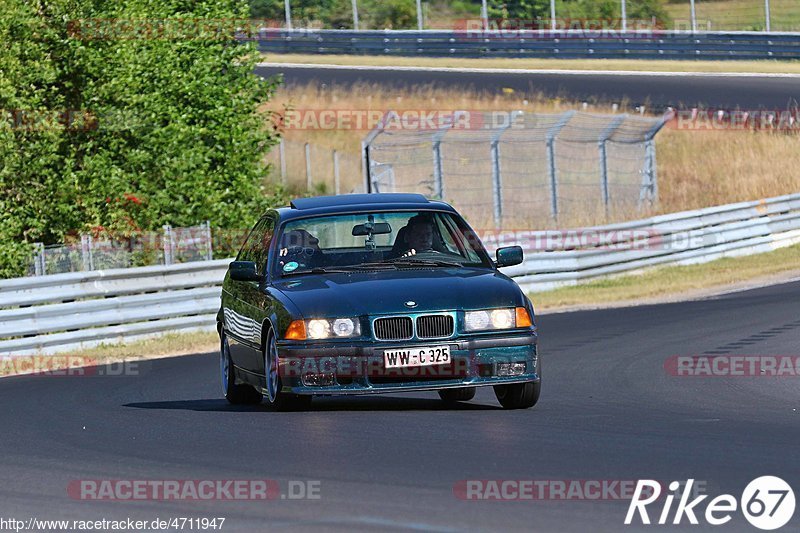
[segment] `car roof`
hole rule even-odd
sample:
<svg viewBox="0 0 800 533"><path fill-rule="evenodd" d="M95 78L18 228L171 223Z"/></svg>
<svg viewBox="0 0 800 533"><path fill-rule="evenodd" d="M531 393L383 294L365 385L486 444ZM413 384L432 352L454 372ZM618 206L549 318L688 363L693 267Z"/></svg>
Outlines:
<svg viewBox="0 0 800 533"><path fill-rule="evenodd" d="M286 220L311 216L388 210L407 211L421 211L430 210L445 211L456 213L455 209L443 202L429 199L420 194L404 193L374 193L372 194L347 194L332 196L324 196L305 198L299 198L292 201L290 207L278 209L281 219Z"/></svg>

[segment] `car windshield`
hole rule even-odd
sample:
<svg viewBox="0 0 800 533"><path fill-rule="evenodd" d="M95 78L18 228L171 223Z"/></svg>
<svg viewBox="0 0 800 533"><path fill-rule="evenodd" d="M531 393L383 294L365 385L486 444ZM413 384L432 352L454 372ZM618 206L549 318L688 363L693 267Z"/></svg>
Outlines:
<svg viewBox="0 0 800 533"><path fill-rule="evenodd" d="M280 236L276 270L282 277L310 272L347 271L363 269L399 269L413 267L491 267L492 263L477 237L460 217L445 212L420 211L416 212L381 212L350 214L300 219L286 223Z"/></svg>

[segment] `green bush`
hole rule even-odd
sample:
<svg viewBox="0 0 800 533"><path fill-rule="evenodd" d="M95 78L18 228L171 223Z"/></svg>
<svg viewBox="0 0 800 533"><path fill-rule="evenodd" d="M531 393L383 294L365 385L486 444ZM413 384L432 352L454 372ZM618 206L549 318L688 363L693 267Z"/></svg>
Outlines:
<svg viewBox="0 0 800 533"><path fill-rule="evenodd" d="M178 20L248 18L248 4L243 1L121 0L100 3L93 0L6 0L0 23L0 108L6 115L0 122L0 208L4 214L0 227L0 276L21 275L33 242L56 243L77 232L108 232L123 237L167 225L188 226L208 219L216 228L246 228L274 200L262 184L269 170L262 161L275 139L258 109L268 100L277 82L262 80L252 72L258 57L254 43L238 44L226 32L216 36L196 28L183 29L169 37L136 37L120 25L113 26L123 35L111 33L97 39L91 21L110 18L125 21L162 20L179 29Z"/></svg>

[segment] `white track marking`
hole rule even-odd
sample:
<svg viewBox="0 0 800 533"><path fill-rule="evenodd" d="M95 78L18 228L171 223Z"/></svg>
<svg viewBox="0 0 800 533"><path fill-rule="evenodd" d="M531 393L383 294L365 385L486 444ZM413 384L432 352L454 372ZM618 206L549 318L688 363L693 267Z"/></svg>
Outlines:
<svg viewBox="0 0 800 533"><path fill-rule="evenodd" d="M683 77L753 78L784 78L795 79L800 78L800 73L747 73L725 72L680 72L600 70L531 69L493 68L420 67L414 66L377 66L295 63L283 63L261 62L256 65L260 67L305 69L355 70L360 71L439 72L498 74L550 74L561 75L594 76L602 75L613 76Z"/></svg>

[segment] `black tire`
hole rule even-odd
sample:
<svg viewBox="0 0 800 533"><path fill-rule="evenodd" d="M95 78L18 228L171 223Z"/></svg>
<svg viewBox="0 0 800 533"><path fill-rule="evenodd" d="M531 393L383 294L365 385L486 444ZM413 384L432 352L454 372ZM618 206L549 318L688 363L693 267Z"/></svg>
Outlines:
<svg viewBox="0 0 800 533"><path fill-rule="evenodd" d="M308 409L312 401L312 396L308 395L298 395L282 392L282 387L281 378L278 370L279 366L278 356L275 335L271 329L268 334L264 352L265 372L265 385L267 393L266 397L269 403L278 411L298 411Z"/></svg>
<svg viewBox="0 0 800 533"><path fill-rule="evenodd" d="M515 384L501 385L494 386L495 394L500 404L506 409L525 409L533 407L537 403L540 393L541 381Z"/></svg>
<svg viewBox="0 0 800 533"><path fill-rule="evenodd" d="M239 405L256 404L262 402L262 396L256 389L248 384L235 384L235 374L229 348L228 342L226 336L221 333L220 358L220 368L223 393L228 402L235 405Z"/></svg>
<svg viewBox="0 0 800 533"><path fill-rule="evenodd" d="M437 391L441 399L446 402L451 403L463 401L470 401L475 397L476 391L476 387L461 387L463 388L444 389Z"/></svg>

